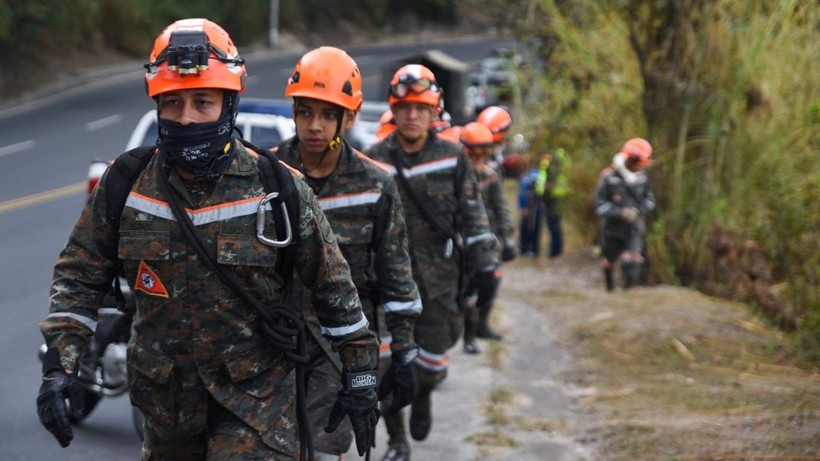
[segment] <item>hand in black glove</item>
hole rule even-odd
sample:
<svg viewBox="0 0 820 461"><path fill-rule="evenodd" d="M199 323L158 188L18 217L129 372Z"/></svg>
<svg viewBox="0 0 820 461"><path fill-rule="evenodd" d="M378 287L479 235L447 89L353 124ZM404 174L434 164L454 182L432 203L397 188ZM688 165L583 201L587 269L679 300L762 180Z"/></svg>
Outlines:
<svg viewBox="0 0 820 461"><path fill-rule="evenodd" d="M367 371L358 373L346 373L344 377L344 388L338 392L337 399L332 408L325 431L331 433L335 431L345 416L349 417L352 425L359 455L363 456L367 451L369 446L374 445L375 441L375 431L380 415L378 408L378 400L375 390L377 379L376 371Z"/></svg>
<svg viewBox="0 0 820 461"><path fill-rule="evenodd" d="M514 242L505 242L502 249L501 257L503 262L507 262L511 261L517 257L517 253Z"/></svg>
<svg viewBox="0 0 820 461"><path fill-rule="evenodd" d="M76 378L76 373L68 375L62 367L57 349L50 348L43 357L43 381L37 399L37 411L41 422L47 430L53 434L63 448L68 447L73 438L73 433L69 419L69 409L66 404L66 399L69 399L70 409L76 412L81 411L83 404L83 388Z"/></svg>
<svg viewBox="0 0 820 461"><path fill-rule="evenodd" d="M389 406L384 410L388 414L395 414L402 408L412 403L415 398L417 390L417 374L415 364L415 359L418 355L418 349L414 348L407 351L399 352L392 352L392 358L391 365L385 373L379 387L378 397L381 401L392 392L392 399Z"/></svg>

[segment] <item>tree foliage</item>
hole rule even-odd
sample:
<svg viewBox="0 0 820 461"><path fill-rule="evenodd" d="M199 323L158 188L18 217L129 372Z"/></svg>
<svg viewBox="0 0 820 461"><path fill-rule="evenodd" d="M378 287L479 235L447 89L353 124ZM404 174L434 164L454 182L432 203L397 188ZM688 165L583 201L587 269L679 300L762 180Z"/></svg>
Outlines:
<svg viewBox="0 0 820 461"><path fill-rule="evenodd" d="M0 0L0 51L4 64L0 69L0 87L20 91L41 83L53 74L52 70L72 65L72 58L92 60L97 50L114 51L130 57L146 58L155 38L163 28L175 20L187 17L206 17L222 25L241 49L256 43L266 43L268 35L271 0L245 0L241 2L212 0L179 0L172 2L161 0L32 0L22 1ZM295 33L307 43L331 35L371 34L385 28L414 28L426 25L457 23L457 2L450 0L428 0L413 2L386 0L279 0L279 30ZM29 78L30 72L40 72L40 78L33 80Z"/></svg>
<svg viewBox="0 0 820 461"><path fill-rule="evenodd" d="M820 53L820 12L808 2L751 0L616 0L593 2L581 0L531 0L520 26L522 37L544 62L544 71L524 103L536 145L569 147L587 168L573 171L574 190L581 191L572 208L591 238L596 228L589 197L598 174L626 138L644 136L654 145L657 158L651 173L660 202L648 236L648 251L655 280L687 284L754 303L783 327L797 329L811 352L820 346L820 304L818 287L820 208L820 162L816 153L820 150L820 85L814 65Z"/></svg>

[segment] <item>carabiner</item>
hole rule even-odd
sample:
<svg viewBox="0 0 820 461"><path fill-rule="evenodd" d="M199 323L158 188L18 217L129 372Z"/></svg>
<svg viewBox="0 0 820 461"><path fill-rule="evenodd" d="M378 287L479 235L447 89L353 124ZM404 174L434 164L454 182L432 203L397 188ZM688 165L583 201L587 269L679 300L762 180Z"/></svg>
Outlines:
<svg viewBox="0 0 820 461"><path fill-rule="evenodd" d="M282 209L282 213L284 217L285 231L285 240L273 240L264 236L265 224L265 218L266 206L270 201L275 199L279 196L279 192L272 192L260 201L257 210L257 237L263 244L279 248L288 246L292 240L292 230L287 208L284 202L279 203Z"/></svg>

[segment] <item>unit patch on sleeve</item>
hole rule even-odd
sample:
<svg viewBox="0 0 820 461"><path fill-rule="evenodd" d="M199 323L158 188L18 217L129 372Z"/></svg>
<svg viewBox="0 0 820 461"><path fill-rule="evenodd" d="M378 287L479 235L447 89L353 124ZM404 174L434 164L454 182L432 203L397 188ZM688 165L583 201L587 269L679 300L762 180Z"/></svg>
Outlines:
<svg viewBox="0 0 820 461"><path fill-rule="evenodd" d="M140 261L134 289L137 291L141 291L149 295L167 298L169 297L168 293L164 285L157 275L152 271L144 261Z"/></svg>

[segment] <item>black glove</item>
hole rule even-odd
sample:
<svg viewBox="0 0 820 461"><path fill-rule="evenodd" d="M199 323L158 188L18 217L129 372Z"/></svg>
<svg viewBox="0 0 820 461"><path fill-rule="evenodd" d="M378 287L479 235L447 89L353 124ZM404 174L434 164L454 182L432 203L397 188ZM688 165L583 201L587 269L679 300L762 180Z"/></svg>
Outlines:
<svg viewBox="0 0 820 461"><path fill-rule="evenodd" d="M378 408L378 399L375 389L377 382L377 373L373 370L355 373L346 373L343 378L344 388L338 392L336 400L332 408L325 431L331 433L335 431L345 416L349 416L353 429L359 455L363 456L371 445L375 446L375 431L380 415Z"/></svg>
<svg viewBox="0 0 820 461"><path fill-rule="evenodd" d="M415 359L418 355L418 348L414 348L401 352L392 352L392 358L391 365L385 373L379 387L378 397L381 401L392 392L392 399L389 406L385 410L386 414L395 414L402 408L412 403L415 398L417 390L417 373L415 365Z"/></svg>
<svg viewBox="0 0 820 461"><path fill-rule="evenodd" d="M60 363L58 350L50 347L43 357L43 381L37 399L37 410L40 421L47 430L53 434L63 448L68 447L73 438L73 433L69 417L69 408L74 412L73 416L79 417L79 413L83 407L83 388L76 378L76 372L70 375L67 374ZM67 409L66 400L70 401Z"/></svg>
<svg viewBox="0 0 820 461"><path fill-rule="evenodd" d="M516 258L517 254L516 249L514 243L506 242L505 243L502 249L501 257L503 262L507 262L511 261Z"/></svg>

